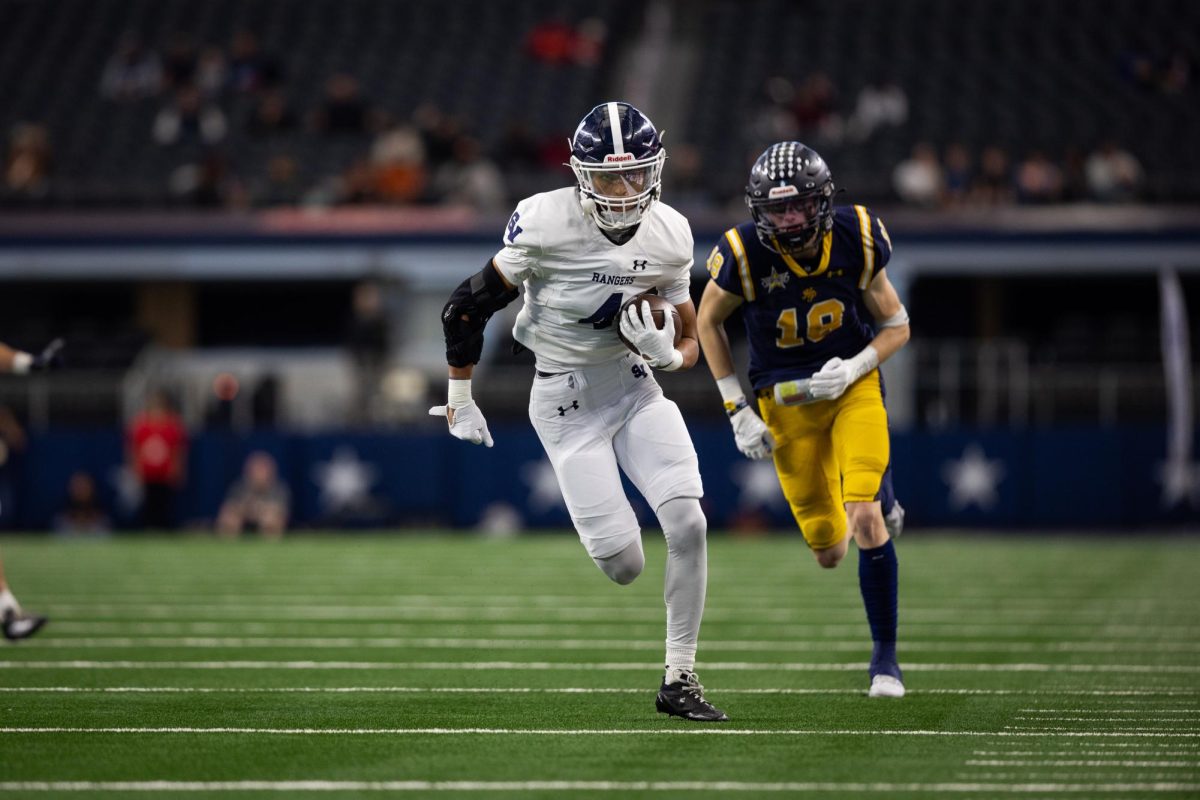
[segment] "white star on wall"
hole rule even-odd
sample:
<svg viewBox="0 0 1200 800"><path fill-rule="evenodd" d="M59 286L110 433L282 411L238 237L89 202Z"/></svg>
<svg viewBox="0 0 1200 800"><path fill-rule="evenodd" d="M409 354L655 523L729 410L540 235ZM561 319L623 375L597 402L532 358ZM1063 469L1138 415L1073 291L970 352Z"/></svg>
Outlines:
<svg viewBox="0 0 1200 800"><path fill-rule="evenodd" d="M359 460L357 454L352 448L343 446L336 449L329 461L319 463L313 467L313 479L319 486L321 502L325 510L331 512L350 510L361 507L368 499L369 491L377 476L377 469L370 464Z"/></svg>
<svg viewBox="0 0 1200 800"><path fill-rule="evenodd" d="M565 507L565 502L552 466L547 458L537 462L530 462L522 466L521 471L522 480L531 488L529 503L529 507L537 513L542 513L557 507Z"/></svg>
<svg viewBox="0 0 1200 800"><path fill-rule="evenodd" d="M1005 469L1001 460L992 460L987 458L982 448L978 444L972 443L965 448L961 459L945 461L942 468L942 477L950 488L949 506L954 510L962 510L973 504L985 511L991 510L998 501L997 486L1004 477Z"/></svg>
<svg viewBox="0 0 1200 800"><path fill-rule="evenodd" d="M739 507L746 509L766 507L784 507L786 502L772 461L751 461L747 460L734 463L730 469L730 476L739 489Z"/></svg>

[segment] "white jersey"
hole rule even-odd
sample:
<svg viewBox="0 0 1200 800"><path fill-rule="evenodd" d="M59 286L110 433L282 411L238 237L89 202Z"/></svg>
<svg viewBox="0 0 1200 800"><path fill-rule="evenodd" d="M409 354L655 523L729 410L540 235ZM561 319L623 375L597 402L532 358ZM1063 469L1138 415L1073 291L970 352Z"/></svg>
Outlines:
<svg viewBox="0 0 1200 800"><path fill-rule="evenodd" d="M557 372L614 361L630 352L617 336L616 315L621 305L632 296L655 288L668 301L676 305L688 301L693 254L693 238L686 218L665 204L657 201L644 216L634 236L622 245L611 243L581 207L575 187L568 187L523 199L511 217L503 237L504 248L492 259L497 269L512 285L524 285L524 302L513 329L514 339L535 353L538 370Z"/></svg>

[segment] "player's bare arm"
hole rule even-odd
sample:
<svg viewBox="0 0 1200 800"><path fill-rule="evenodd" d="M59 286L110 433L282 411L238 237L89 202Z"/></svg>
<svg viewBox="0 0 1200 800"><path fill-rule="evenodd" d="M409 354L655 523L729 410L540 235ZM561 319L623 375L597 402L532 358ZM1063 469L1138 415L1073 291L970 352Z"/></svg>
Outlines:
<svg viewBox="0 0 1200 800"><path fill-rule="evenodd" d="M698 316L698 324L700 339L711 372L721 394L724 406L732 426L737 447L746 457L756 460L766 459L774 449L774 438L761 418L753 411L741 387L740 380L735 374L731 350L723 323L743 301L741 297L727 291L710 281L704 291Z"/></svg>
<svg viewBox="0 0 1200 800"><path fill-rule="evenodd" d="M910 338L910 332L908 315L894 288L888 279L885 270L880 270L863 294L864 302L876 322L877 334L871 343L877 354L880 363L884 362L902 347Z"/></svg>
<svg viewBox="0 0 1200 800"><path fill-rule="evenodd" d="M708 367L716 381L734 374L734 366L728 338L723 326L724 322L742 303L742 298L723 289L715 283L710 281L703 292L698 318L699 341L704 351Z"/></svg>
<svg viewBox="0 0 1200 800"><path fill-rule="evenodd" d="M700 348L696 307L690 299L683 303L674 305L679 314L682 328L682 338L676 348L683 356L683 362L679 369L691 369L699 360Z"/></svg>
<svg viewBox="0 0 1200 800"><path fill-rule="evenodd" d="M58 364L61 359L60 353L64 344L62 339L55 339L39 353L33 354L17 350L0 342L0 373L24 374L33 371L40 371L49 369Z"/></svg>

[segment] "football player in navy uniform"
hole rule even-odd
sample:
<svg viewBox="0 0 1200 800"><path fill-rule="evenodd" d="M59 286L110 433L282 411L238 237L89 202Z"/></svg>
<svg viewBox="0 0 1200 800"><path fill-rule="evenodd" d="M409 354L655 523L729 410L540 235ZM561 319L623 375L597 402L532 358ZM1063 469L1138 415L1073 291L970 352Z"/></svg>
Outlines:
<svg viewBox="0 0 1200 800"><path fill-rule="evenodd" d="M7 639L14 641L32 636L46 623L47 617L24 611L11 591L4 575L2 562L0 565L0 630ZM41 353L33 354L14 349L0 342L0 373L24 374L49 369L58 362L63 343L61 339L55 339Z"/></svg>
<svg viewBox="0 0 1200 800"><path fill-rule="evenodd" d="M707 580L706 521L700 503L703 492L696 454L678 406L665 397L652 371L691 368L699 357L694 307L689 292L694 243L686 218L659 200L665 149L649 118L629 104L611 101L597 106L582 119L570 141L576 185L532 196L519 202L502 235L502 248L478 273L463 281L444 308L442 317L449 368L448 402L429 411L447 420L451 435L476 444L493 445L486 421L471 395L471 375L481 353L484 325L493 313L514 300L523 286L523 304L513 328L514 339L536 356L529 415L554 470L577 533L594 563L617 584L630 584L645 566L639 524L620 481L622 470L647 500L662 527L668 550L664 592L667 619L666 672L656 698L657 711L695 721L726 721L726 715L706 700L694 669ZM667 315L662 330L653 325L647 303L624 305L632 297L653 290L676 307L683 336L676 346L673 315ZM617 336L618 329L638 352L631 352Z"/></svg>
<svg viewBox="0 0 1200 800"><path fill-rule="evenodd" d="M745 196L753 219L725 232L706 262L711 276L702 297L697 319L701 344L729 415L739 451L753 459L772 457L785 495L806 542L822 567L834 568L846 554L851 536L859 549L859 582L874 645L869 671L871 697L902 697L905 691L896 655L898 566L877 495L890 458L888 424L879 365L909 340L908 315L885 273L892 247L884 224L862 205L835 206L831 170L818 153L799 142L780 142L765 150L752 167ZM723 322L741 306L749 345L749 379L762 417L749 405L736 374Z"/></svg>

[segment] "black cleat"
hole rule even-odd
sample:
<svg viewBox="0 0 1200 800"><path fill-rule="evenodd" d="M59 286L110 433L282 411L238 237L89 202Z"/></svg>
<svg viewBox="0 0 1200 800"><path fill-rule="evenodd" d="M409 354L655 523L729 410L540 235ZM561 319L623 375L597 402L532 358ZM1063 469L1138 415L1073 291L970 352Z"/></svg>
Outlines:
<svg viewBox="0 0 1200 800"><path fill-rule="evenodd" d="M4 613L2 629L4 637L11 641L15 641L30 637L43 627L49 618L40 615L28 614L17 615L11 608Z"/></svg>
<svg viewBox="0 0 1200 800"><path fill-rule="evenodd" d="M656 707L658 712L698 722L722 722L730 720L727 715L707 701L703 695L703 689L695 673L688 671L681 674L679 680L668 684L664 681L659 690L656 699Z"/></svg>

